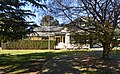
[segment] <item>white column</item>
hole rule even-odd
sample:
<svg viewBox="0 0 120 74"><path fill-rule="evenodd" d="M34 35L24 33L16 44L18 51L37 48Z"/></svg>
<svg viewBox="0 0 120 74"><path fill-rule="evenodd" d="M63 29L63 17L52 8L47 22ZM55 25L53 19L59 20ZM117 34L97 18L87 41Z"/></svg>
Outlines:
<svg viewBox="0 0 120 74"><path fill-rule="evenodd" d="M70 44L70 33L66 33L65 38L65 44Z"/></svg>

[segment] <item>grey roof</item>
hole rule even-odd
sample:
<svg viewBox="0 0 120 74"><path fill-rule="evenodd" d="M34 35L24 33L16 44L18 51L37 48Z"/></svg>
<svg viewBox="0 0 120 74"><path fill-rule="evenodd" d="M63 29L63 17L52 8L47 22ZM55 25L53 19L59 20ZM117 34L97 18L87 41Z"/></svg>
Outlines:
<svg viewBox="0 0 120 74"><path fill-rule="evenodd" d="M61 35L65 35L65 33L63 32L50 32L52 33L48 32L35 32L37 33L32 33L28 36L52 36Z"/></svg>
<svg viewBox="0 0 120 74"><path fill-rule="evenodd" d="M39 26L41 27L37 27L33 29L33 31L40 32L57 32L62 30L63 28L64 27L54 26Z"/></svg>
<svg viewBox="0 0 120 74"><path fill-rule="evenodd" d="M54 26L39 26L41 27L37 27L32 30L36 32L30 34L29 36L50 36L61 35L65 35L65 32L63 31L64 27Z"/></svg>

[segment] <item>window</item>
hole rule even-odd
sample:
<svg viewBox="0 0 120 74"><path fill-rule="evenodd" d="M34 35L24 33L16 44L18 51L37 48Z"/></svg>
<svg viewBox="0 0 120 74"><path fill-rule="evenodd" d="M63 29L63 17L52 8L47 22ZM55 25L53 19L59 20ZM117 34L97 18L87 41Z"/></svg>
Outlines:
<svg viewBox="0 0 120 74"><path fill-rule="evenodd" d="M42 40L48 40L50 38L46 37L42 37Z"/></svg>

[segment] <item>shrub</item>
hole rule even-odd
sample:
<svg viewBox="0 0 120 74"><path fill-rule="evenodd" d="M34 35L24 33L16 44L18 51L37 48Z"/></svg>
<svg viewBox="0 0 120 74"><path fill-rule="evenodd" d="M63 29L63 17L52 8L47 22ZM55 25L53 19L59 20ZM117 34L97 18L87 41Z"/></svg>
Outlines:
<svg viewBox="0 0 120 74"><path fill-rule="evenodd" d="M2 44L2 48L5 49L47 49L48 47L48 40L18 40L20 41L16 41L5 43ZM50 42L50 48L53 49L54 47L54 42L52 39Z"/></svg>

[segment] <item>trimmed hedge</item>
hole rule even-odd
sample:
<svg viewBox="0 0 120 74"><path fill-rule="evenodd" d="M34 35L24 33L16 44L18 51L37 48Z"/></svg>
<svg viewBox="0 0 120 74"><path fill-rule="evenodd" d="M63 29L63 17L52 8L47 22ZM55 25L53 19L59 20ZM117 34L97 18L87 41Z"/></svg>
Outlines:
<svg viewBox="0 0 120 74"><path fill-rule="evenodd" d="M2 44L2 48L5 49L48 49L48 40L18 40L20 41L16 41L5 43ZM54 47L54 43L55 43L52 39L50 42L50 48L53 49Z"/></svg>

